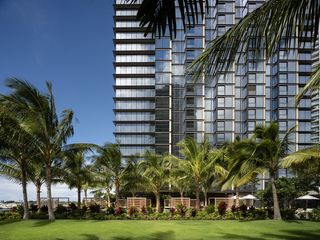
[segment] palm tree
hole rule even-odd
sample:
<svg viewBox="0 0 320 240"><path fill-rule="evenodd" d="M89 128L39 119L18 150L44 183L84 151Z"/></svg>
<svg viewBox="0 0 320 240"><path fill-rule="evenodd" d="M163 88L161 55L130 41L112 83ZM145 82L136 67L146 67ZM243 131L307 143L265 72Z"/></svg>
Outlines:
<svg viewBox="0 0 320 240"><path fill-rule="evenodd" d="M137 18L140 22L140 26L146 28L145 34L149 33L156 34L160 36L163 36L167 34L167 28L169 29L169 33L172 38L172 34L176 35L177 26L176 13L176 8L179 7L182 22L185 30L187 25L188 27L193 26L199 21L199 17L203 18L205 11L205 6L208 6L208 0L192 0L194 1L184 0L175 1L169 0L143 0L140 6L137 14ZM124 0L125 2L129 2L132 4L136 4L138 0Z"/></svg>
<svg viewBox="0 0 320 240"><path fill-rule="evenodd" d="M14 78L7 79L6 85L14 92L7 96L2 96L2 101L9 105L12 112L23 113L19 116L23 121L23 127L30 137L28 144L37 150L37 157L43 162L45 170L46 180L49 219L52 220L55 218L52 206L52 194L51 190L52 180L52 168L59 160L63 152L67 150L79 148L87 148L91 145L85 144L78 144L66 145L67 139L73 135L73 128L72 124L73 116L73 111L69 110L64 110L59 118L56 110L54 97L52 91L52 84L47 81L47 93L45 94L40 93L39 90L29 83L25 81Z"/></svg>
<svg viewBox="0 0 320 240"><path fill-rule="evenodd" d="M70 188L76 188L77 190L78 202L77 201L78 208L81 208L81 192L85 184L90 183L92 178L92 174L90 170L90 166L87 164L84 151L77 151L73 152L70 152L66 154L65 155L65 160L63 165L64 177L63 176L64 181L68 184Z"/></svg>
<svg viewBox="0 0 320 240"><path fill-rule="evenodd" d="M144 155L144 160L142 160L139 164L139 166L141 170L142 175L144 179L146 189L154 194L156 198L156 208L157 212L160 212L161 208L160 201L160 192L163 187L168 183L169 175L170 171L169 170L170 165L169 165L164 156L156 154L152 152L148 151L146 151Z"/></svg>
<svg viewBox="0 0 320 240"><path fill-rule="evenodd" d="M169 181L171 185L179 192L181 200L184 196L184 193L189 190L191 186L190 185L192 182L187 174L184 170L179 168L179 164L175 164L174 166L173 164L173 168L170 172L170 179ZM171 158L170 155L169 158Z"/></svg>
<svg viewBox="0 0 320 240"><path fill-rule="evenodd" d="M200 210L200 194L202 186L202 182L209 169L213 169L211 163L208 164L207 160L209 157L210 148L209 144L206 139L203 143L199 144L192 138L187 138L177 144L180 148L180 152L184 157L183 161L176 157L175 161L180 165L179 167L184 170L191 179L192 179L192 183L195 187L196 199L196 208Z"/></svg>
<svg viewBox="0 0 320 240"><path fill-rule="evenodd" d="M45 170L43 166L42 162L40 162L34 161L30 163L29 166L31 168L29 176L30 180L34 185L36 188L36 197L38 210L40 211L41 201L41 188L42 186L45 182Z"/></svg>
<svg viewBox="0 0 320 240"><path fill-rule="evenodd" d="M133 198L134 196L135 198L135 193L143 188L144 179L141 174L139 167L139 162L137 156L130 156L128 160L127 165L125 168L124 181L124 185L123 187L126 191L131 192Z"/></svg>
<svg viewBox="0 0 320 240"><path fill-rule="evenodd" d="M36 155L35 149L33 147L31 143L32 138L29 133L25 130L24 123L20 116L24 114L23 112L15 111L11 111L11 105L3 101L5 96L2 95L0 101L1 102L0 119L0 174L3 175L12 180L18 181L22 186L23 198L24 202L23 206L24 208L24 212L23 219L28 219L29 217L28 199L27 192L27 182L29 179L28 173L30 173L29 165L31 161L32 157Z"/></svg>
<svg viewBox="0 0 320 240"><path fill-rule="evenodd" d="M289 136L293 132L295 128L292 128L288 130L282 139L280 139L279 134L279 128L277 124L272 123L268 126L258 125L254 132L254 136L256 140L256 146L254 152L252 152L252 156L244 161L241 167L245 173L246 172L256 168L259 172L263 170L269 172L270 176L270 181L272 189L272 193L274 209L274 219L281 220L281 216L279 204L277 191L275 182L277 178L278 171L281 166L281 159L285 157L290 145Z"/></svg>
<svg viewBox="0 0 320 240"><path fill-rule="evenodd" d="M119 204L119 199L120 191L123 185L125 173L125 169L122 163L122 156L119 145L117 144L105 144L104 146L97 148L97 153L99 154L95 156L96 165L101 167L108 171L108 175L109 173L113 179L113 183L115 188L116 206L120 205Z"/></svg>

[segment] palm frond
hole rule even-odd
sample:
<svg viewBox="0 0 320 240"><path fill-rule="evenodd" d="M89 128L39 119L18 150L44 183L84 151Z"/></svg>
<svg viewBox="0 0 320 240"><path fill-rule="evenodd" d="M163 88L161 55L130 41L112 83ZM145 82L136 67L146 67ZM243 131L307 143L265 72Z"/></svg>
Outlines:
<svg viewBox="0 0 320 240"><path fill-rule="evenodd" d="M312 147L301 150L298 151L289 155L282 160L281 165L285 168L302 165L308 162L312 162L317 161L320 163L320 151L319 146L312 146Z"/></svg>
<svg viewBox="0 0 320 240"><path fill-rule="evenodd" d="M315 44L318 34L320 11L320 0L269 0L256 10L246 16L223 35L211 41L206 49L188 68L188 72L193 75L195 80L199 79L203 74L208 78L214 76L222 71L226 71L231 68L234 62L243 58L247 59L252 58L253 63L257 64L257 59L269 58L277 47L282 38L287 49L292 43L296 46L297 39L306 35L308 31L303 30L310 29L312 39Z"/></svg>
<svg viewBox="0 0 320 240"><path fill-rule="evenodd" d="M205 13L205 8L208 7L208 0L176 0L178 1L170 0L143 0L140 6L138 11L137 18L140 22L140 27L146 27L145 35L152 32L152 35L164 36L168 34L172 37L173 35L176 36L178 17L176 14L176 8L178 7L180 12L182 24L185 30L187 24L189 28L192 27L199 22L199 17L203 18ZM132 4L136 4L138 0L125 0L125 2L129 2ZM167 29L169 30L167 33Z"/></svg>

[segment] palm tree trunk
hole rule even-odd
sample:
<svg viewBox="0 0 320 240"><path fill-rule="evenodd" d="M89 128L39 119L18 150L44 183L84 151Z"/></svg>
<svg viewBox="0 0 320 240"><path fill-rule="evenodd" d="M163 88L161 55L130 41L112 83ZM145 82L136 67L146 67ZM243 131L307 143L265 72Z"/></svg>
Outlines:
<svg viewBox="0 0 320 240"><path fill-rule="evenodd" d="M81 187L78 187L77 191L78 189L78 201L77 206L78 204L78 209L82 208L81 207Z"/></svg>
<svg viewBox="0 0 320 240"><path fill-rule="evenodd" d="M197 183L196 190L196 209L199 210L200 210L200 188L198 184Z"/></svg>
<svg viewBox="0 0 320 240"><path fill-rule="evenodd" d="M47 200L48 210L49 220L55 220L55 218L52 203L53 203L52 200L51 183L51 169L49 165L47 163L46 166L46 178L47 196Z"/></svg>
<svg viewBox="0 0 320 240"><path fill-rule="evenodd" d="M110 192L111 191L107 190L107 206L110 207L111 205L110 196Z"/></svg>
<svg viewBox="0 0 320 240"><path fill-rule="evenodd" d="M279 204L278 198L277 191L275 184L275 178L273 174L271 176L272 191L274 212L274 218L275 220L279 220L283 219L281 218L281 214Z"/></svg>
<svg viewBox="0 0 320 240"><path fill-rule="evenodd" d="M24 202L23 203L24 212L23 217L24 220L29 219L29 209L28 204L27 187L27 178L25 169L23 166L22 171L22 180L21 184L22 182L23 198Z"/></svg>
<svg viewBox="0 0 320 240"><path fill-rule="evenodd" d="M208 197L207 199L208 191L206 190L204 190L204 195L205 199L204 206L207 207L208 205L208 199L207 201Z"/></svg>
<svg viewBox="0 0 320 240"><path fill-rule="evenodd" d="M239 207L240 203L239 192L239 187L237 187L235 188L236 194L236 207Z"/></svg>
<svg viewBox="0 0 320 240"><path fill-rule="evenodd" d="M155 193L156 199L156 211L159 213L161 211L160 198L160 192L156 192L158 193Z"/></svg>
<svg viewBox="0 0 320 240"><path fill-rule="evenodd" d="M36 184L36 192L37 204L38 212L40 212L41 202L41 186L42 184L38 182Z"/></svg>
<svg viewBox="0 0 320 240"><path fill-rule="evenodd" d="M120 185L118 180L116 180L115 185L115 196L116 200L115 198L115 203L116 207L119 207L119 199Z"/></svg>
<svg viewBox="0 0 320 240"><path fill-rule="evenodd" d="M89 205L87 203L87 189L84 189L85 201L85 206Z"/></svg>

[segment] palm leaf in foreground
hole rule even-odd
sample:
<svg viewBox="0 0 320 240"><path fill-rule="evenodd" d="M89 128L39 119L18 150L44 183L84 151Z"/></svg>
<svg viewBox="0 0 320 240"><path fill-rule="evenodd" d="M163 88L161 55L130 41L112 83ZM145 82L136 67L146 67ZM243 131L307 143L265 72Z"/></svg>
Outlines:
<svg viewBox="0 0 320 240"><path fill-rule="evenodd" d="M305 164L309 162L311 163L312 162L318 161L320 165L320 151L319 146L313 146L296 152L289 155L284 158L281 163L284 168L301 165Z"/></svg>
<svg viewBox="0 0 320 240"><path fill-rule="evenodd" d="M281 39L283 39L285 46L289 48L293 41L297 41L297 37L304 37L308 32L303 29L310 29L312 39L315 44L318 34L320 11L320 0L270 0L254 11L246 16L223 35L210 42L207 48L189 67L188 72L193 75L196 81L203 73L206 77L214 75L221 71L229 69L235 61L239 61L243 57L247 58L252 57L256 59L262 56L265 52L268 59L277 47Z"/></svg>
<svg viewBox="0 0 320 240"><path fill-rule="evenodd" d="M167 28L169 29L169 33L171 37L176 35L177 25L177 20L176 9L178 6L179 9L184 29L186 29L186 25L190 26L194 26L198 21L199 16L204 17L205 11L205 6L208 6L208 0L176 0L178 1L170 0L143 0L140 6L138 11L137 18L140 22L140 27L146 27L146 31L145 34L151 33L154 35L164 36L167 32ZM129 2L132 4L136 4L138 0L125 0L125 2Z"/></svg>
<svg viewBox="0 0 320 240"><path fill-rule="evenodd" d="M312 75L309 81L308 82L301 91L296 97L296 103L298 104L302 98L309 90L312 91L318 91L320 87L320 64L318 64L315 69L315 70Z"/></svg>

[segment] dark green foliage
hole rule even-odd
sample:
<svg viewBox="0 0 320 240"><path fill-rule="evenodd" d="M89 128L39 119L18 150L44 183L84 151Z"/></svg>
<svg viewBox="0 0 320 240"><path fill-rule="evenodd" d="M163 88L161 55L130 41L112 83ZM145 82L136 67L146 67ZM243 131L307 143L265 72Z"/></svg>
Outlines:
<svg viewBox="0 0 320 240"><path fill-rule="evenodd" d="M115 215L118 216L122 215L122 214L126 213L125 209L124 209L120 207L119 207L115 209Z"/></svg>
<svg viewBox="0 0 320 240"><path fill-rule="evenodd" d="M207 213L208 214L214 213L215 211L215 206L213 205L208 205L205 209L205 210Z"/></svg>
<svg viewBox="0 0 320 240"><path fill-rule="evenodd" d="M176 209L174 208L170 208L171 217L172 216L174 216L176 212Z"/></svg>
<svg viewBox="0 0 320 240"><path fill-rule="evenodd" d="M40 207L40 212L43 213L48 213L48 206L46 205L44 205Z"/></svg>
<svg viewBox="0 0 320 240"><path fill-rule="evenodd" d="M283 218L283 219L290 220L292 220L296 218L295 215L295 209L283 209L281 210L281 214Z"/></svg>
<svg viewBox="0 0 320 240"><path fill-rule="evenodd" d="M101 208L100 205L96 204L93 204L89 205L89 208L92 213L99 213Z"/></svg>
<svg viewBox="0 0 320 240"><path fill-rule="evenodd" d="M128 215L131 217L136 217L138 215L139 211L137 207L133 206L131 206L128 210Z"/></svg>
<svg viewBox="0 0 320 240"><path fill-rule="evenodd" d="M190 214L188 214L192 217L196 217L198 211L196 211L198 210L194 208L190 208L189 211Z"/></svg>
<svg viewBox="0 0 320 240"><path fill-rule="evenodd" d="M115 210L114 207L111 206L107 208L106 213L108 215L114 215L115 214Z"/></svg>
<svg viewBox="0 0 320 240"><path fill-rule="evenodd" d="M38 210L38 206L34 204L31 204L30 207L30 211L32 212L36 212Z"/></svg>
<svg viewBox="0 0 320 240"><path fill-rule="evenodd" d="M73 210L79 209L78 208L75 203L70 203L69 206L70 209Z"/></svg>
<svg viewBox="0 0 320 240"><path fill-rule="evenodd" d="M88 209L88 208L85 204L82 208L82 209L85 213Z"/></svg>
<svg viewBox="0 0 320 240"><path fill-rule="evenodd" d="M148 213L148 211L146 207L144 205L141 209L141 212L143 215L147 215Z"/></svg>
<svg viewBox="0 0 320 240"><path fill-rule="evenodd" d="M56 209L55 212L55 213L60 214L62 214L68 211L68 209L64 206L60 204L59 204Z"/></svg>
<svg viewBox="0 0 320 240"><path fill-rule="evenodd" d="M220 202L218 206L218 211L221 216L225 215L226 210L227 208L227 204L224 202Z"/></svg>
<svg viewBox="0 0 320 240"><path fill-rule="evenodd" d="M22 217L20 213L19 212L7 211L3 211L5 212L0 212L0 221L7 220L18 220L22 219Z"/></svg>
<svg viewBox="0 0 320 240"><path fill-rule="evenodd" d="M185 206L181 204L180 204L178 205L177 206L176 211L178 215L182 216L180 217L185 217L187 210L186 206Z"/></svg>

